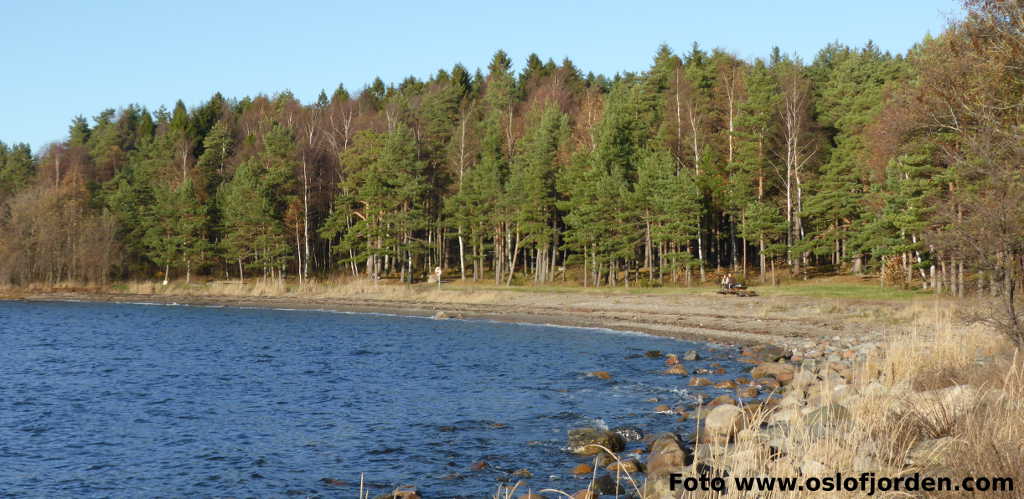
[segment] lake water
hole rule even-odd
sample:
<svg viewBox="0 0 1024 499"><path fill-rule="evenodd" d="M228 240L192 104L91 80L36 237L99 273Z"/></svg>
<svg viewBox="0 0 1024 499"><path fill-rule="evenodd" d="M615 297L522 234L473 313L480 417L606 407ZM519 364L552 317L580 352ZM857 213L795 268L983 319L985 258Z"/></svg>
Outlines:
<svg viewBox="0 0 1024 499"><path fill-rule="evenodd" d="M706 360L686 363L691 370L717 361L729 369L725 379L743 375L744 365L731 362L735 349L628 333L557 327L324 312L113 304L0 302L0 495L60 497L107 496L298 496L355 497L361 472L375 494L401 484L415 484L426 497L489 496L517 468L532 471L528 487L579 490L588 482L568 473L581 460L565 452L567 429L590 425L635 426L648 432L693 430L673 416L653 413L652 396L669 405L693 403L696 396L715 397L726 390L685 387L686 378L659 374L664 362L638 355L652 349L678 353L696 348ZM611 381L585 375L597 369L612 372ZM483 471L469 469L478 460L491 464ZM345 486L326 483L324 477L345 482Z"/></svg>

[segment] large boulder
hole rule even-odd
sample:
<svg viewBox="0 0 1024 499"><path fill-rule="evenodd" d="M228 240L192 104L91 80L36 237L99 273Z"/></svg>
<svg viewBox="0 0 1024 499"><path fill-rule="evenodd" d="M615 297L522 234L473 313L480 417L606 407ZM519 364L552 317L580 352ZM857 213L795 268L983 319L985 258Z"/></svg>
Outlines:
<svg viewBox="0 0 1024 499"><path fill-rule="evenodd" d="M739 431L743 425L744 411L735 405L729 404L722 404L712 409L705 418L703 427L704 431L703 436L709 440L722 441L727 441Z"/></svg>
<svg viewBox="0 0 1024 499"><path fill-rule="evenodd" d="M907 456L907 464L923 469L933 466L939 465L946 461L946 457L954 448L957 440L953 437L943 437L938 439L934 439L924 440L917 443L911 448Z"/></svg>
<svg viewBox="0 0 1024 499"><path fill-rule="evenodd" d="M796 368L791 364L779 362L767 362L757 365L751 372L752 377L757 378L771 377L775 379L782 385L786 385L793 381L795 376Z"/></svg>
<svg viewBox="0 0 1024 499"><path fill-rule="evenodd" d="M686 493L681 489L672 492L670 485L670 474L684 472L684 467L689 465L693 458L683 447L681 442L675 434L669 433L663 433L658 435L648 449L649 456L645 468L646 478L643 485L642 497L653 499L677 498Z"/></svg>
<svg viewBox="0 0 1024 499"><path fill-rule="evenodd" d="M648 476L680 472L690 461L690 455L684 448L677 435L670 433L662 433L657 435L648 449L648 458L645 468Z"/></svg>
<svg viewBox="0 0 1024 499"><path fill-rule="evenodd" d="M945 388L910 394L906 397L904 409L913 411L922 416L933 420L946 419L959 419L976 406L979 401L979 390L969 385L955 385Z"/></svg>
<svg viewBox="0 0 1024 499"><path fill-rule="evenodd" d="M568 435L568 446L571 452L580 455L594 455L603 452L602 446L612 452L619 452L623 450L625 446L625 441L619 434L612 431L596 429L597 428L579 428L569 430Z"/></svg>
<svg viewBox="0 0 1024 499"><path fill-rule="evenodd" d="M849 410L845 407L837 403L832 403L813 410L806 414L804 420L807 426L809 434L819 438L830 432L841 430L852 422L852 416Z"/></svg>

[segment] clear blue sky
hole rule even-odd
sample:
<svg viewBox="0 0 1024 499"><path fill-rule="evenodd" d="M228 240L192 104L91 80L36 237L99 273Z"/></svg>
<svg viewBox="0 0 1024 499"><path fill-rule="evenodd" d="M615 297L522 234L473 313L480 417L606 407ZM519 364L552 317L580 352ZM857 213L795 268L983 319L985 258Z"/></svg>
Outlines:
<svg viewBox="0 0 1024 499"><path fill-rule="evenodd" d="M647 68L660 42L682 53L695 41L708 49L720 47L746 58L765 56L774 44L809 61L830 40L858 46L871 38L884 50L902 53L928 33L940 33L950 16L959 15L959 4L952 0L872 0L841 2L807 0L657 1L637 2L533 0L512 2L462 1L266 1L174 0L79 1L5 0L0 8L0 141L29 142L35 150L48 142L65 138L71 118L79 114L91 118L107 107L119 108L135 102L152 110L180 99L193 108L218 91L231 98L290 90L305 103L314 99L321 89L331 90L341 83L354 92L379 75L386 82L396 82L409 75L422 78L460 61L471 70L485 66L497 48L507 50L520 70L531 51L558 61L568 55L581 70L610 75L623 70L639 71Z"/></svg>

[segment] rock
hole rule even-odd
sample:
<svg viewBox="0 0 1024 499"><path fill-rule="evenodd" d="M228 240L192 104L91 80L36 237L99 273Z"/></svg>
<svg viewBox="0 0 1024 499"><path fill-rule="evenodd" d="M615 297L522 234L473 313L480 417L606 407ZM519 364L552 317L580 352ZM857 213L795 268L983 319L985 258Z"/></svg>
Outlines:
<svg viewBox="0 0 1024 499"><path fill-rule="evenodd" d="M754 386L741 387L737 392L737 396L743 398L756 398L759 394L758 389Z"/></svg>
<svg viewBox="0 0 1024 499"><path fill-rule="evenodd" d="M662 352L658 350L649 350L644 353L644 357L655 359L653 358L658 358L662 357Z"/></svg>
<svg viewBox="0 0 1024 499"><path fill-rule="evenodd" d="M325 485L334 486L343 486L348 485L343 481L331 478L321 478L321 483L322 481Z"/></svg>
<svg viewBox="0 0 1024 499"><path fill-rule="evenodd" d="M517 499L544 499L544 496L532 492L528 492L528 493L517 496Z"/></svg>
<svg viewBox="0 0 1024 499"><path fill-rule="evenodd" d="M758 446L753 448L747 448L728 453L723 460L722 464L731 471L732 475L748 476L762 469L766 457L768 453L763 449Z"/></svg>
<svg viewBox="0 0 1024 499"><path fill-rule="evenodd" d="M694 350L689 350L682 355L681 360L686 361L697 361L701 359L700 355Z"/></svg>
<svg viewBox="0 0 1024 499"><path fill-rule="evenodd" d="M751 357L762 362L775 362L780 360L789 358L792 354L788 349L772 345L759 345L745 350L741 355Z"/></svg>
<svg viewBox="0 0 1024 499"><path fill-rule="evenodd" d="M821 477L830 474L830 470L823 464L818 461L806 457L800 467L801 474L804 476L810 476Z"/></svg>
<svg viewBox="0 0 1024 499"><path fill-rule="evenodd" d="M763 378L757 378L755 381L756 384L768 390L777 390L782 387L780 382L774 378L770 377Z"/></svg>
<svg viewBox="0 0 1024 499"><path fill-rule="evenodd" d="M785 385L793 381L795 373L795 367L787 363L775 362L768 362L757 365L750 373L755 378L771 377L776 379L780 384Z"/></svg>
<svg viewBox="0 0 1024 499"><path fill-rule="evenodd" d="M432 318L436 320L448 319L449 318L448 314L443 311L439 311L434 314Z"/></svg>
<svg viewBox="0 0 1024 499"><path fill-rule="evenodd" d="M470 469L474 471L479 471L485 469L489 467L489 463L485 461L474 462L470 467Z"/></svg>
<svg viewBox="0 0 1024 499"><path fill-rule="evenodd" d="M624 439L617 433L610 431L593 428L580 428L568 430L568 441L571 452L580 455L592 455L600 453L604 451L601 447L605 448L612 452L619 452L623 450L625 445Z"/></svg>
<svg viewBox="0 0 1024 499"><path fill-rule="evenodd" d="M594 483L594 489L598 494L609 495L620 495L625 492L625 488L620 484L611 476L607 474L603 474L597 478Z"/></svg>
<svg viewBox="0 0 1024 499"><path fill-rule="evenodd" d="M712 373L718 375L722 375L726 374L726 370L723 368L720 367L713 370Z"/></svg>
<svg viewBox="0 0 1024 499"><path fill-rule="evenodd" d="M818 379L814 373L808 370L803 370L801 369L795 373L794 377L790 385L792 387L801 388L805 388L817 383Z"/></svg>
<svg viewBox="0 0 1024 499"><path fill-rule="evenodd" d="M524 468L523 469L519 469L511 473L512 477L521 478L530 478L534 475L528 470Z"/></svg>
<svg viewBox="0 0 1024 499"><path fill-rule="evenodd" d="M917 443L911 448L907 456L907 464L921 468L926 468L941 464L945 461L944 457L949 453L956 441L954 437L941 437L943 438L925 440Z"/></svg>
<svg viewBox="0 0 1024 499"><path fill-rule="evenodd" d="M654 408L654 412L664 414L669 414L672 412L670 407L668 405L662 404L660 405L659 405Z"/></svg>
<svg viewBox="0 0 1024 499"><path fill-rule="evenodd" d="M674 354L667 354L665 360L665 365L667 366L671 366L679 364L679 360L677 356Z"/></svg>
<svg viewBox="0 0 1024 499"><path fill-rule="evenodd" d="M813 410L804 417L810 434L815 436L820 437L830 431L842 428L853 419L850 412L846 407L836 403L832 403Z"/></svg>
<svg viewBox="0 0 1024 499"><path fill-rule="evenodd" d="M768 418L768 422L772 424L783 423L791 423L798 420L802 415L800 409L795 407L788 408L781 408L771 413Z"/></svg>
<svg viewBox="0 0 1024 499"><path fill-rule="evenodd" d="M738 385L744 385L749 384L753 381L749 378L745 377L739 377L734 380L734 382Z"/></svg>
<svg viewBox="0 0 1024 499"><path fill-rule="evenodd" d="M391 492L378 495L373 499L421 499L421 496L414 487L402 487Z"/></svg>
<svg viewBox="0 0 1024 499"><path fill-rule="evenodd" d="M662 433L657 435L653 442L648 449L649 456L647 460L646 471L648 477L658 474L666 474L679 471L684 465L689 464L690 457L677 436L671 433Z"/></svg>
<svg viewBox="0 0 1024 499"><path fill-rule="evenodd" d="M715 388L724 389L733 389L737 386L735 382L731 380L727 380L714 384Z"/></svg>
<svg viewBox="0 0 1024 499"><path fill-rule="evenodd" d="M709 412L705 418L703 428L704 436L721 441L728 441L741 428L743 421L743 410L731 404L723 404L716 407Z"/></svg>
<svg viewBox="0 0 1024 499"><path fill-rule="evenodd" d="M579 491L578 491L571 496L572 499L597 499L597 495L589 489L584 489Z"/></svg>
<svg viewBox="0 0 1024 499"><path fill-rule="evenodd" d="M979 393L977 389L968 385L956 385L945 388L912 394L906 396L906 407L923 416L934 420L945 419L955 420L961 418L977 404L979 399Z"/></svg>
<svg viewBox="0 0 1024 499"><path fill-rule="evenodd" d="M611 472L624 472L632 474L641 471L641 466L639 462L634 459L626 459L628 460L614 462L608 465L606 469Z"/></svg>
<svg viewBox="0 0 1024 499"><path fill-rule="evenodd" d="M598 455L595 463L598 468L604 467L613 462L615 462L616 457L606 452Z"/></svg>
<svg viewBox="0 0 1024 499"><path fill-rule="evenodd" d="M594 377L604 380L609 380L612 376L606 371L594 371L587 373L587 376Z"/></svg>
<svg viewBox="0 0 1024 499"><path fill-rule="evenodd" d="M804 404L804 397L802 392L798 391L789 391L778 403L778 407L783 408L802 407Z"/></svg>
<svg viewBox="0 0 1024 499"><path fill-rule="evenodd" d="M589 474L593 472L593 468L590 464L582 463L575 466L572 470L572 475L585 475Z"/></svg>
<svg viewBox="0 0 1024 499"><path fill-rule="evenodd" d="M675 364L664 370L662 374L684 375L689 375L689 373L686 369L682 364Z"/></svg>
<svg viewBox="0 0 1024 499"><path fill-rule="evenodd" d="M727 395L720 395L704 406L707 411L718 406L727 404L730 405L737 405L735 400L731 396Z"/></svg>
<svg viewBox="0 0 1024 499"><path fill-rule="evenodd" d="M765 443L770 440L771 435L767 432L752 428L746 428L736 433L735 438L737 442L756 442Z"/></svg>
<svg viewBox="0 0 1024 499"><path fill-rule="evenodd" d="M710 386L713 384L710 380L706 378L698 377L694 376L689 379L688 386Z"/></svg>

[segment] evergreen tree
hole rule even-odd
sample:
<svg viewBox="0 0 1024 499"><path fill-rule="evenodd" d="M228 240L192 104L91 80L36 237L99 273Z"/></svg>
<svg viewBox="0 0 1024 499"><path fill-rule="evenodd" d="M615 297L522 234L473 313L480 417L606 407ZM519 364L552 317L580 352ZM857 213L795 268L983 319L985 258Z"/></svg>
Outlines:
<svg viewBox="0 0 1024 499"><path fill-rule="evenodd" d="M169 278L170 267L185 267L186 283L190 282L192 271L204 262L208 246L206 231L208 223L207 208L198 198L190 180L186 180L175 188L158 187L154 190L155 198L149 216L148 226L144 239L150 258L158 265L165 268L165 284Z"/></svg>
<svg viewBox="0 0 1024 499"><path fill-rule="evenodd" d="M29 145L24 143L8 146L0 140L0 205L9 197L28 186L35 173L36 167Z"/></svg>

